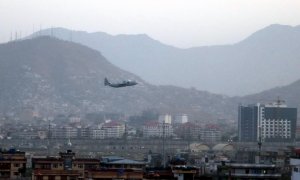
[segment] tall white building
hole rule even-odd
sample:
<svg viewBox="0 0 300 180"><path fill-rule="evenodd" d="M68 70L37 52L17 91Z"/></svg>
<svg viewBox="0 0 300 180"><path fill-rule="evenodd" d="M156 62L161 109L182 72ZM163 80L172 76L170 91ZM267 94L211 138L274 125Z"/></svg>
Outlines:
<svg viewBox="0 0 300 180"><path fill-rule="evenodd" d="M166 114L164 115L160 115L159 118L158 122L161 123L171 124L172 122L172 118L170 114Z"/></svg>

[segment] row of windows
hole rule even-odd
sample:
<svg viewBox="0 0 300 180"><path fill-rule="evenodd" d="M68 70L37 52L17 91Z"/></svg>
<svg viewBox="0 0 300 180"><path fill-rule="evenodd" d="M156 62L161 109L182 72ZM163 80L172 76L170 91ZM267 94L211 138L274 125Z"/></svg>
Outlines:
<svg viewBox="0 0 300 180"><path fill-rule="evenodd" d="M266 129L262 129L262 131L280 131L285 132L286 131L290 131L290 129L286 128L269 128L271 129L267 128Z"/></svg>
<svg viewBox="0 0 300 180"><path fill-rule="evenodd" d="M263 133L263 135L277 136L292 136L290 134L286 134L272 133Z"/></svg>
<svg viewBox="0 0 300 180"><path fill-rule="evenodd" d="M271 134L290 134L290 132L286 132L285 130L285 132L281 131L262 131L262 133Z"/></svg>
<svg viewBox="0 0 300 180"><path fill-rule="evenodd" d="M287 139L291 138L291 136L276 136L278 137ZM270 136L266 135L266 136L263 137L265 138L274 138L274 136Z"/></svg>
<svg viewBox="0 0 300 180"><path fill-rule="evenodd" d="M267 122L262 121L262 124L289 124L290 126L291 122L290 121L286 122L280 122L274 121L276 122L270 121L272 122L266 121Z"/></svg>
<svg viewBox="0 0 300 180"><path fill-rule="evenodd" d="M270 134L275 135L273 134L284 135L292 135L290 133L284 132L286 133L282 132L283 133L279 132L262 132L262 134Z"/></svg>
<svg viewBox="0 0 300 180"><path fill-rule="evenodd" d="M60 166L61 168L62 164L60 163L61 164L54 163L53 166L53 168L58 168ZM79 164L78 163L78 168L83 168L83 164ZM77 165L77 164L74 163L73 166L76 167ZM49 167L48 165L47 167ZM46 167L46 166L45 165L45 167Z"/></svg>

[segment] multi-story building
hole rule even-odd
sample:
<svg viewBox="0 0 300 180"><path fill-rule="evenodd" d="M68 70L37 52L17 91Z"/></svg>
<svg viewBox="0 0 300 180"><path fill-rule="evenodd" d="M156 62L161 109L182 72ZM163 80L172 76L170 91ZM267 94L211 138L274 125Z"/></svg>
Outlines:
<svg viewBox="0 0 300 180"><path fill-rule="evenodd" d="M125 124L115 121L111 121L106 123L105 123L98 127L93 128L87 127L81 127L65 126L61 128L58 128L52 127L51 132L51 138L65 138L69 139L76 138L89 138L94 139L115 138L122 138L125 132Z"/></svg>
<svg viewBox="0 0 300 180"><path fill-rule="evenodd" d="M294 149L294 151L290 159L291 175L291 180L299 180L300 178L300 149Z"/></svg>
<svg viewBox="0 0 300 180"><path fill-rule="evenodd" d="M156 121L152 122L150 122L146 123L143 127L143 136L147 138L150 137L163 137L163 134L166 138L167 137L173 136L173 128L171 124L167 123L160 123Z"/></svg>
<svg viewBox="0 0 300 180"><path fill-rule="evenodd" d="M275 142L279 142L294 141L296 132L297 110L296 108L289 108L284 104L277 102L278 103L266 104L268 105L260 104L245 106L239 106L238 131L239 141L248 142L264 141Z"/></svg>
<svg viewBox="0 0 300 180"><path fill-rule="evenodd" d="M86 173L88 178L93 179L121 179L128 180L126 179L142 180L143 178L143 170L145 167L146 163L141 161L136 161L115 156L111 156L107 157L102 157L101 162L101 169L94 170L90 170Z"/></svg>
<svg viewBox="0 0 300 180"><path fill-rule="evenodd" d="M146 163L144 162L131 160L118 157L103 157L100 162L100 159L86 158L77 158L74 152L68 150L67 152L59 153L59 156L55 157L33 158L32 161L32 179L35 180L56 180L60 180L67 179L65 180L80 179L139 179L143 179L143 169Z"/></svg>
<svg viewBox="0 0 300 180"><path fill-rule="evenodd" d="M271 179L278 180L282 179L282 175L280 172L280 167L277 166L272 164L258 164L238 163L227 163L218 166L218 178L221 179L230 179L234 180L245 179Z"/></svg>
<svg viewBox="0 0 300 180"><path fill-rule="evenodd" d="M71 115L70 117L69 115L69 119L70 123L78 123L82 120L81 119L80 117Z"/></svg>
<svg viewBox="0 0 300 180"><path fill-rule="evenodd" d="M203 141L206 142L219 142L221 139L221 133L220 129L217 125L211 124L207 124L200 132L199 138Z"/></svg>
<svg viewBox="0 0 300 180"><path fill-rule="evenodd" d="M101 129L105 131L105 138L119 138L123 137L123 136L125 132L125 124L124 124L120 122L114 121L113 121L103 124Z"/></svg>
<svg viewBox="0 0 300 180"><path fill-rule="evenodd" d="M96 127L97 128L91 128L90 131L90 138L93 139L105 139L105 130L101 129L100 129Z"/></svg>
<svg viewBox="0 0 300 180"><path fill-rule="evenodd" d="M88 127L77 127L77 134L78 138L83 138L83 139L91 137L90 136L90 128Z"/></svg>
<svg viewBox="0 0 300 180"><path fill-rule="evenodd" d="M77 138L88 137L88 134L87 129L74 127L70 126L63 126L65 127L57 128L52 128L51 131L51 138Z"/></svg>
<svg viewBox="0 0 300 180"><path fill-rule="evenodd" d="M60 139L61 138L65 138L65 132L63 128L59 128L53 127L51 129L51 133L50 134L51 138L56 138Z"/></svg>
<svg viewBox="0 0 300 180"><path fill-rule="evenodd" d="M239 141L246 142L256 142L258 137L257 138L258 122L258 107L254 105L252 105L247 106L239 106L238 119L238 133Z"/></svg>
<svg viewBox="0 0 300 180"><path fill-rule="evenodd" d="M14 135L18 136L15 138L28 139L37 139L38 137L37 131L35 130L25 130L18 132L14 133Z"/></svg>
<svg viewBox="0 0 300 180"><path fill-rule="evenodd" d="M100 160L98 159L86 158L77 158L75 157L75 153L70 150L66 151L68 152L61 152L58 157L32 158L32 167L33 171L32 175L32 179L37 180L42 179L40 180L46 179L50 180L51 179L86 179L85 174L90 170L99 169L100 165Z"/></svg>
<svg viewBox="0 0 300 180"><path fill-rule="evenodd" d="M0 179L14 179L21 178L22 176L22 174L24 174L26 170L26 159L25 152L16 151L15 149L11 149L7 151L0 151Z"/></svg>
<svg viewBox="0 0 300 180"><path fill-rule="evenodd" d="M176 131L173 132L179 137L183 139L198 139L200 138L200 134L202 129L201 126L191 122L185 122L187 123L180 124L176 127Z"/></svg>
<svg viewBox="0 0 300 180"><path fill-rule="evenodd" d="M185 139L194 139L201 140L205 142L217 142L221 140L221 132L218 126L213 124L208 124L203 127L195 123L189 122L185 123L178 126L176 128L175 134L179 137Z"/></svg>
<svg viewBox="0 0 300 180"><path fill-rule="evenodd" d="M65 138L77 138L78 137L78 133L77 128L69 126L65 126L63 129L65 133Z"/></svg>

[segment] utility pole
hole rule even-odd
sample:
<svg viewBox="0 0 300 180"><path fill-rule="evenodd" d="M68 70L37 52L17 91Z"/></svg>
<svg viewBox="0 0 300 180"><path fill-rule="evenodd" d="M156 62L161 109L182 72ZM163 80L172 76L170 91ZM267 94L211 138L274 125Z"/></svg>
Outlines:
<svg viewBox="0 0 300 180"><path fill-rule="evenodd" d="M124 129L125 127L123 136L124 142L124 144L127 150L127 143L128 133L128 129L127 124L128 123L124 122Z"/></svg>
<svg viewBox="0 0 300 180"><path fill-rule="evenodd" d="M50 121L47 115L48 124L49 122L48 127L48 133L47 137L48 141L48 149L47 147L48 151L48 156L50 156L50 147L51 143L50 145L51 131L51 126Z"/></svg>
<svg viewBox="0 0 300 180"><path fill-rule="evenodd" d="M165 163L166 165L165 160L165 119L163 122L163 165L164 169L166 167Z"/></svg>
<svg viewBox="0 0 300 180"><path fill-rule="evenodd" d="M259 127L259 139L258 143L259 153L258 160L258 164L260 164L261 156L261 148L262 144L261 131L261 124Z"/></svg>

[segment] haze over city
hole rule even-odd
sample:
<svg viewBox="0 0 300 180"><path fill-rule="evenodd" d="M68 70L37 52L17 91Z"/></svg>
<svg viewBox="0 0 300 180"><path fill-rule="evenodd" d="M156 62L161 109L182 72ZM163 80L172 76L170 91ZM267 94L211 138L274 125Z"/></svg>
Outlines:
<svg viewBox="0 0 300 180"><path fill-rule="evenodd" d="M298 116L300 108L300 0L294 0L50 0L1 0L0 5L0 179L50 179L104 179L141 180L160 179L179 180L228 179L237 180L247 178L255 179L300 180L300 120Z"/></svg>
<svg viewBox="0 0 300 180"><path fill-rule="evenodd" d="M5 42L9 40L12 32L14 37L15 32L21 33L23 37L43 28L62 27L74 30L79 30L91 32L105 32L113 35L122 34L146 34L155 39L164 43L177 47L185 48L199 46L230 44L236 43L242 40L254 32L271 24L279 24L296 26L300 24L300 2L297 0L225 0L164 0L160 1L146 0L91 0L87 1L81 0L53 0L49 1L43 0L28 0L24 1L18 0L2 0L0 4L1 13L0 20L1 24L0 35L0 41Z"/></svg>

